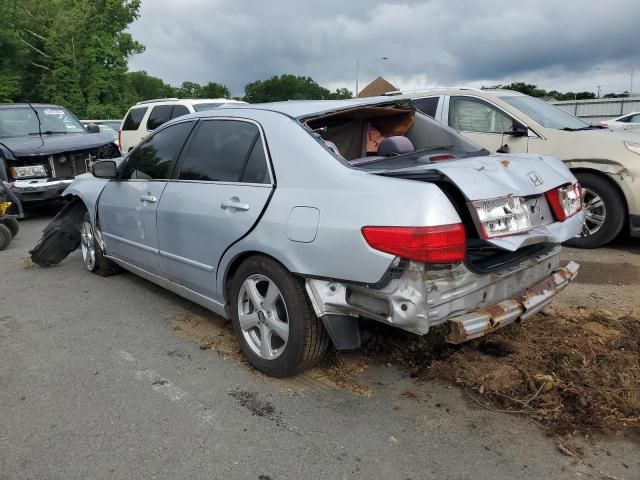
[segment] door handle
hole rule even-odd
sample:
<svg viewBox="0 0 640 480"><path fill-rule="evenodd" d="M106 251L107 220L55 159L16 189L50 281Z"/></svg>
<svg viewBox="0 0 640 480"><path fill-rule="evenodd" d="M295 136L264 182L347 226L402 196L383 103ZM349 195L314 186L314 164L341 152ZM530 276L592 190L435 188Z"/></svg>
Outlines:
<svg viewBox="0 0 640 480"><path fill-rule="evenodd" d="M140 201L143 202L154 203L157 201L157 197L153 196L154 195L146 194L148 195L143 195L140 197Z"/></svg>
<svg viewBox="0 0 640 480"><path fill-rule="evenodd" d="M237 197L233 197L233 198L227 201L221 203L221 208L224 209L232 209L240 211L248 211L250 207L250 205L246 203L241 203Z"/></svg>

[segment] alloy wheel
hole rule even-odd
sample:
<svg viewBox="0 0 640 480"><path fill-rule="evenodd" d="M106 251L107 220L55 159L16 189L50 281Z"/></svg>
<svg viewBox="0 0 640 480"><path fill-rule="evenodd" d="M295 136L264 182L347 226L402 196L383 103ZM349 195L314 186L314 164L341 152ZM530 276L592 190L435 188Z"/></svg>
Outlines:
<svg viewBox="0 0 640 480"><path fill-rule="evenodd" d="M95 242L92 227L89 221L84 221L81 227L81 248L84 265L87 270L92 271L95 269L96 261Z"/></svg>
<svg viewBox="0 0 640 480"><path fill-rule="evenodd" d="M238 318L240 327L245 340L254 353L266 360L272 360L277 358L284 352L289 336L289 319L287 309L282 294L274 282L266 276L259 274L253 274L245 279L238 294Z"/></svg>
<svg viewBox="0 0 640 480"><path fill-rule="evenodd" d="M583 237L593 235L601 229L606 219L606 207L602 199L598 194L591 190L583 187L583 206L585 213L585 220L583 225L582 234Z"/></svg>

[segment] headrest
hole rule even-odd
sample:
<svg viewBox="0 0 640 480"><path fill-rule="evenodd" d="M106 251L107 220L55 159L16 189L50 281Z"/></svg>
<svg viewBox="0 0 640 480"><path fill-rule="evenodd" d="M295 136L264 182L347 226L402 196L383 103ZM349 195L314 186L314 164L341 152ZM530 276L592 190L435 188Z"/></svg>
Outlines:
<svg viewBox="0 0 640 480"><path fill-rule="evenodd" d="M412 142L407 137L403 136L392 136L386 138L379 144L377 154L381 156L390 156L396 154L403 154L413 152L415 148Z"/></svg>

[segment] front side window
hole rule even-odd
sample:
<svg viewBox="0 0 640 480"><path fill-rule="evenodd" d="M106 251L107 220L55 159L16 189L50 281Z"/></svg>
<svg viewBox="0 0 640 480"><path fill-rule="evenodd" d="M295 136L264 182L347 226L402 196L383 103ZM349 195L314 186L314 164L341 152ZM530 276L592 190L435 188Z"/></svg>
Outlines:
<svg viewBox="0 0 640 480"><path fill-rule="evenodd" d="M495 107L481 100L469 97L451 97L449 109L449 125L453 128L459 131L502 134L513 130L513 120Z"/></svg>
<svg viewBox="0 0 640 480"><path fill-rule="evenodd" d="M545 128L558 129L576 130L589 128L589 124L583 121L567 112L540 99L524 95L516 96L501 96L500 99L506 102L513 107L527 115Z"/></svg>
<svg viewBox="0 0 640 480"><path fill-rule="evenodd" d="M173 107L172 105L160 105L152 108L152 109L147 122L147 130L154 130L171 119L171 115Z"/></svg>
<svg viewBox="0 0 640 480"><path fill-rule="evenodd" d="M629 121L631 123L640 123L640 114L636 114L632 116Z"/></svg>
<svg viewBox="0 0 640 480"><path fill-rule="evenodd" d="M180 170L179 178L185 180L260 183L269 183L269 177L266 158L258 127L252 123L230 120L210 120L202 122L190 143Z"/></svg>
<svg viewBox="0 0 640 480"><path fill-rule="evenodd" d="M176 159L193 126L193 122L183 122L168 127L159 131L144 142L128 156L121 173L121 179L134 179L155 180L168 178L170 166Z"/></svg>

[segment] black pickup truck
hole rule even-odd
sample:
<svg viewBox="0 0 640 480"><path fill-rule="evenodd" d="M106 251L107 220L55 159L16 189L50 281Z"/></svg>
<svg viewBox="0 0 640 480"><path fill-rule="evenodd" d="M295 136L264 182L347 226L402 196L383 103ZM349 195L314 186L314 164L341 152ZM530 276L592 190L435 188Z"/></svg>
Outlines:
<svg viewBox="0 0 640 480"><path fill-rule="evenodd" d="M87 172L94 160L116 158L122 156L112 136L107 133L101 133L98 126L90 125L85 128L74 115L64 107L48 104L15 103L17 104L0 104L0 181L4 181L25 206L59 199L60 195L76 176Z"/></svg>

